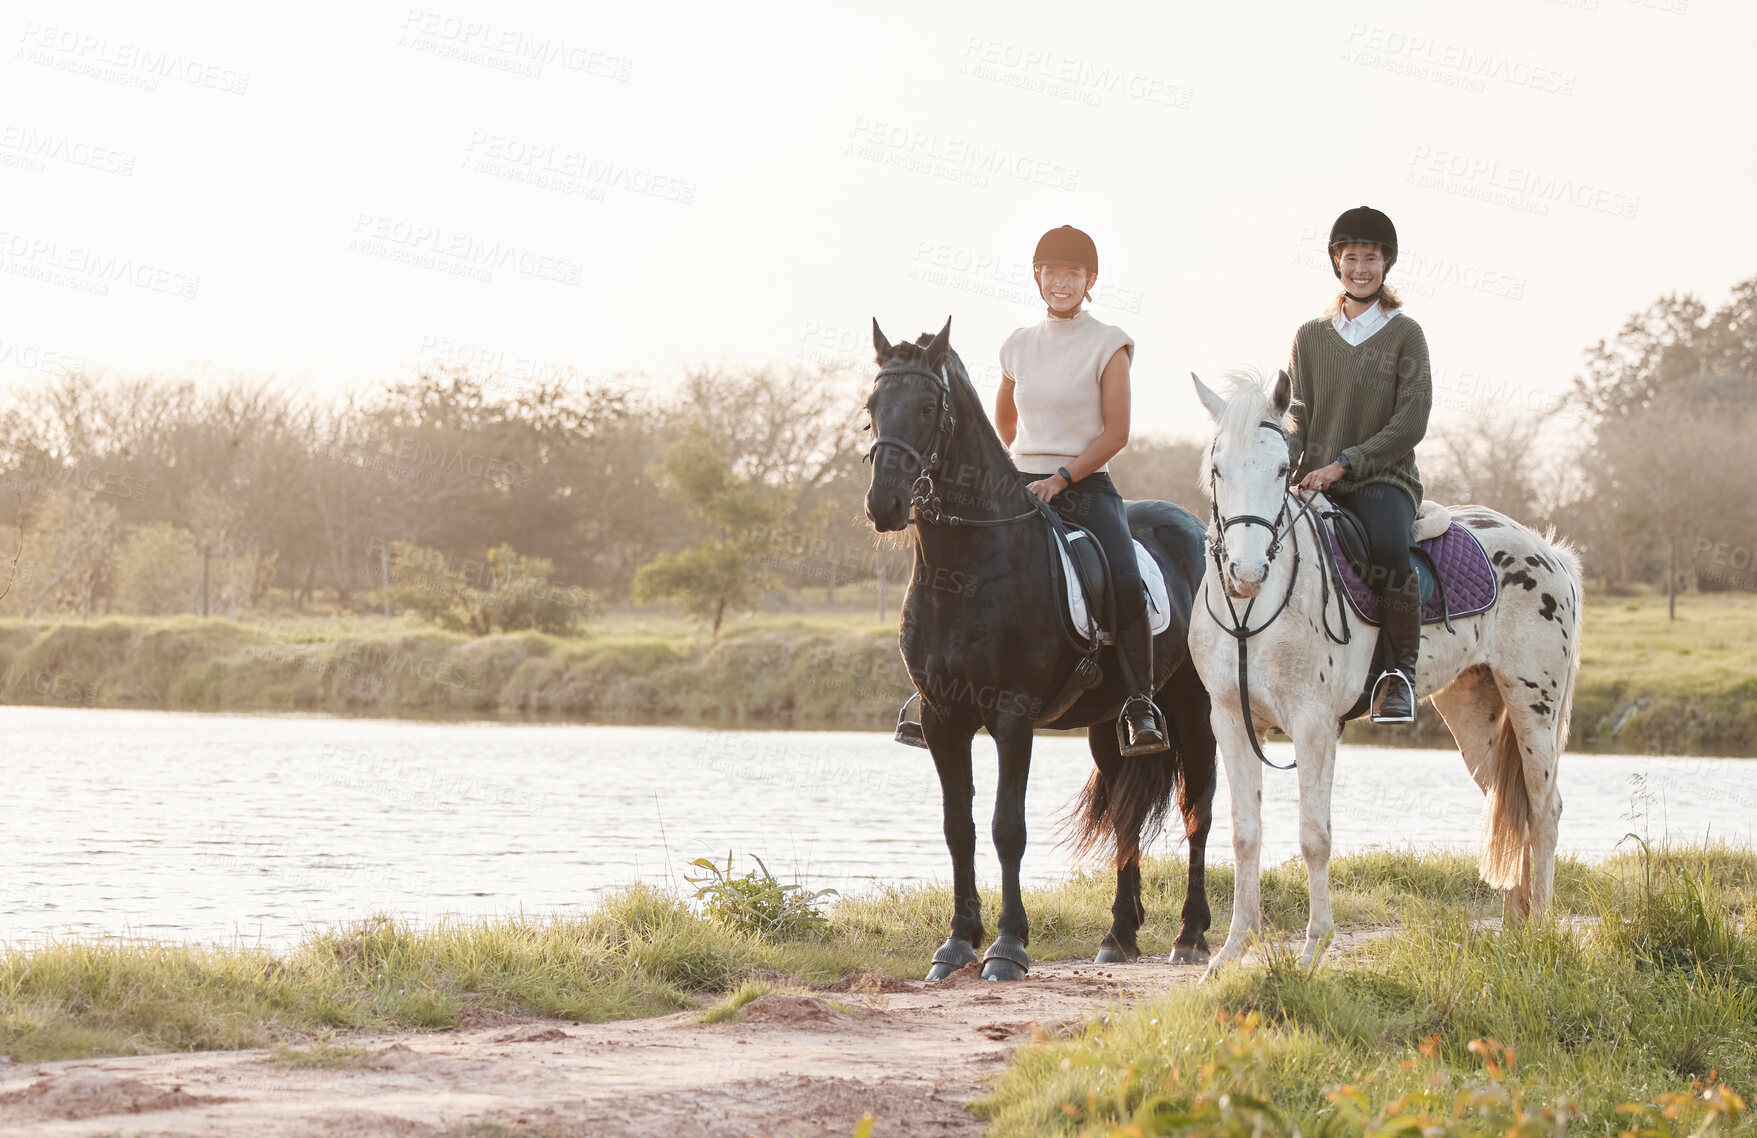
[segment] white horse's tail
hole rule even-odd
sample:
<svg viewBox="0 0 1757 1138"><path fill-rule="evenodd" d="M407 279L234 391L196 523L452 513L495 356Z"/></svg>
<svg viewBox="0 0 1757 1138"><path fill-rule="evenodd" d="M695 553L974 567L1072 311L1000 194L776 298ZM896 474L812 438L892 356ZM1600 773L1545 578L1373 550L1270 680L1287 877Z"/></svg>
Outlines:
<svg viewBox="0 0 1757 1138"><path fill-rule="evenodd" d="M1487 793L1489 825L1480 860L1480 873L1486 883L1497 890L1512 890L1525 883L1529 867L1529 841L1532 806L1524 775L1521 747L1510 717L1503 708L1491 750L1491 769Z"/></svg>

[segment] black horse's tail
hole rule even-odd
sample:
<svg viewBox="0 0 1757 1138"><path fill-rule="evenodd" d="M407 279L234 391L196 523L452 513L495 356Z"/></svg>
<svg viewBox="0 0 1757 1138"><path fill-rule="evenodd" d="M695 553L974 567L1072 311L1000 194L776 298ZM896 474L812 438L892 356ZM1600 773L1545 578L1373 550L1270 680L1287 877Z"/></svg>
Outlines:
<svg viewBox="0 0 1757 1138"><path fill-rule="evenodd" d="M1119 756L1106 770L1094 767L1068 819L1067 843L1077 858L1109 856L1118 868L1138 860L1142 852L1161 832L1178 784L1181 766L1174 723L1171 749L1135 757ZM1112 730L1107 722L1094 730Z"/></svg>

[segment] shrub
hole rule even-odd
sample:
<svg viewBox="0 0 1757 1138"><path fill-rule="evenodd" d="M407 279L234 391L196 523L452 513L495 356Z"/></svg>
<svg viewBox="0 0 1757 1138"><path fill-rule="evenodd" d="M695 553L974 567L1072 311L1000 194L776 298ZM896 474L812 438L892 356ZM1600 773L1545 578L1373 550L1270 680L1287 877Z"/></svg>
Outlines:
<svg viewBox="0 0 1757 1138"><path fill-rule="evenodd" d="M758 868L739 876L732 875L732 855L730 850L724 870L712 858L698 858L689 863L703 872L686 878L695 888L696 899L702 902L707 915L718 924L764 936L786 939L825 934L830 926L817 906L837 891L830 889L808 892L796 883L784 885L773 876L759 857L753 856Z"/></svg>

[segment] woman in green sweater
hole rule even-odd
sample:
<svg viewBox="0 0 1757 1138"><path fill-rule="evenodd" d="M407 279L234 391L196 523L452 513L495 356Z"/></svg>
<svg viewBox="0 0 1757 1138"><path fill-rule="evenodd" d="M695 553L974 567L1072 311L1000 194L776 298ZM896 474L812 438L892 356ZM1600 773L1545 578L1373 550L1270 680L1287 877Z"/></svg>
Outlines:
<svg viewBox="0 0 1757 1138"><path fill-rule="evenodd" d="M1321 491L1359 517L1366 531L1370 562L1368 581L1384 602L1383 626L1395 665L1377 679L1371 716L1375 723L1413 722L1415 715L1414 675L1419 655L1421 625L1419 583L1410 560L1410 532L1423 492L1413 451L1424 435L1433 397L1428 347L1420 326L1401 312L1401 302L1383 279L1397 260L1397 234L1388 216L1364 205L1341 214L1332 229L1328 252L1343 289L1326 315L1302 325L1296 334L1289 369L1292 380L1294 429L1291 439L1295 462L1292 478L1300 489Z"/></svg>

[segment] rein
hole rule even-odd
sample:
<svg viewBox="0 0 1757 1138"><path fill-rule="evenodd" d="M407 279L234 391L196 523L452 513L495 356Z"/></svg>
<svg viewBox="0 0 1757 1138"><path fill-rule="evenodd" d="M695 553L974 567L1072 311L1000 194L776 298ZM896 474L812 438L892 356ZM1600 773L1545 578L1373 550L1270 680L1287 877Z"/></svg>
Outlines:
<svg viewBox="0 0 1757 1138"><path fill-rule="evenodd" d="M957 423L951 404L951 388L942 364L937 372L915 364L888 366L879 370L874 382L889 376L912 375L926 378L934 382L939 392L939 414L926 457L907 440L891 435L882 435L876 438L862 460L871 464L880 446L893 446L913 457L920 472L911 488L910 519L911 524L942 524L954 527L989 527L1013 524L1043 514L1045 506L1033 496L1033 508L1016 515L1000 518L967 518L945 512L932 476L939 465L941 453Z"/></svg>
<svg viewBox="0 0 1757 1138"><path fill-rule="evenodd" d="M1288 607L1297 585L1301 558L1297 532L1299 520L1306 519L1313 530L1323 589L1324 632L1334 643L1347 644L1351 636L1345 609L1342 616L1343 632L1339 639L1330 629L1328 619L1329 577L1318 523L1311 511L1318 494L1307 497L1289 519L1289 501L1297 496L1291 491L1284 491L1281 506L1273 520L1243 513L1223 520L1211 490L1211 513L1216 535L1209 548L1217 582L1224 582L1223 558L1226 532L1233 525L1260 525L1272 533L1266 560L1272 565L1284 538L1293 537L1293 560L1285 594L1271 615L1254 629L1249 623L1257 598L1252 597L1241 615L1231 594L1222 589L1231 623L1224 621L1212 606L1211 593L1204 588L1204 604L1215 623L1235 640L1238 652L1238 674L1241 712L1253 752L1263 765L1279 770L1296 769L1297 760L1284 766L1268 760L1261 746L1253 721L1249 691L1247 641L1272 625ZM1286 438L1286 431L1278 424L1264 419L1258 426L1270 428Z"/></svg>
<svg viewBox="0 0 1757 1138"><path fill-rule="evenodd" d="M932 477L957 421L951 406L951 387L942 364L938 372L913 363L881 368L875 377L875 383L887 376L913 375L933 381L939 392L939 413L926 456L909 441L896 436L882 434L873 441L862 461L871 464L880 446L893 446L914 458L920 472L911 488L910 523L916 525L945 525L951 527L1001 527L1040 516L1052 532L1047 546L1050 561L1047 579L1054 580L1058 541L1065 541L1065 531L1060 519L1047 503L1026 491L1031 508L1022 513L1000 518L968 518L945 512ZM1095 634L1089 645L1081 645L1058 620L1065 641L1081 658L1075 667L1075 674L1096 680L1098 668L1096 661L1103 644ZM1078 586L1090 596L1092 588L1081 578Z"/></svg>

